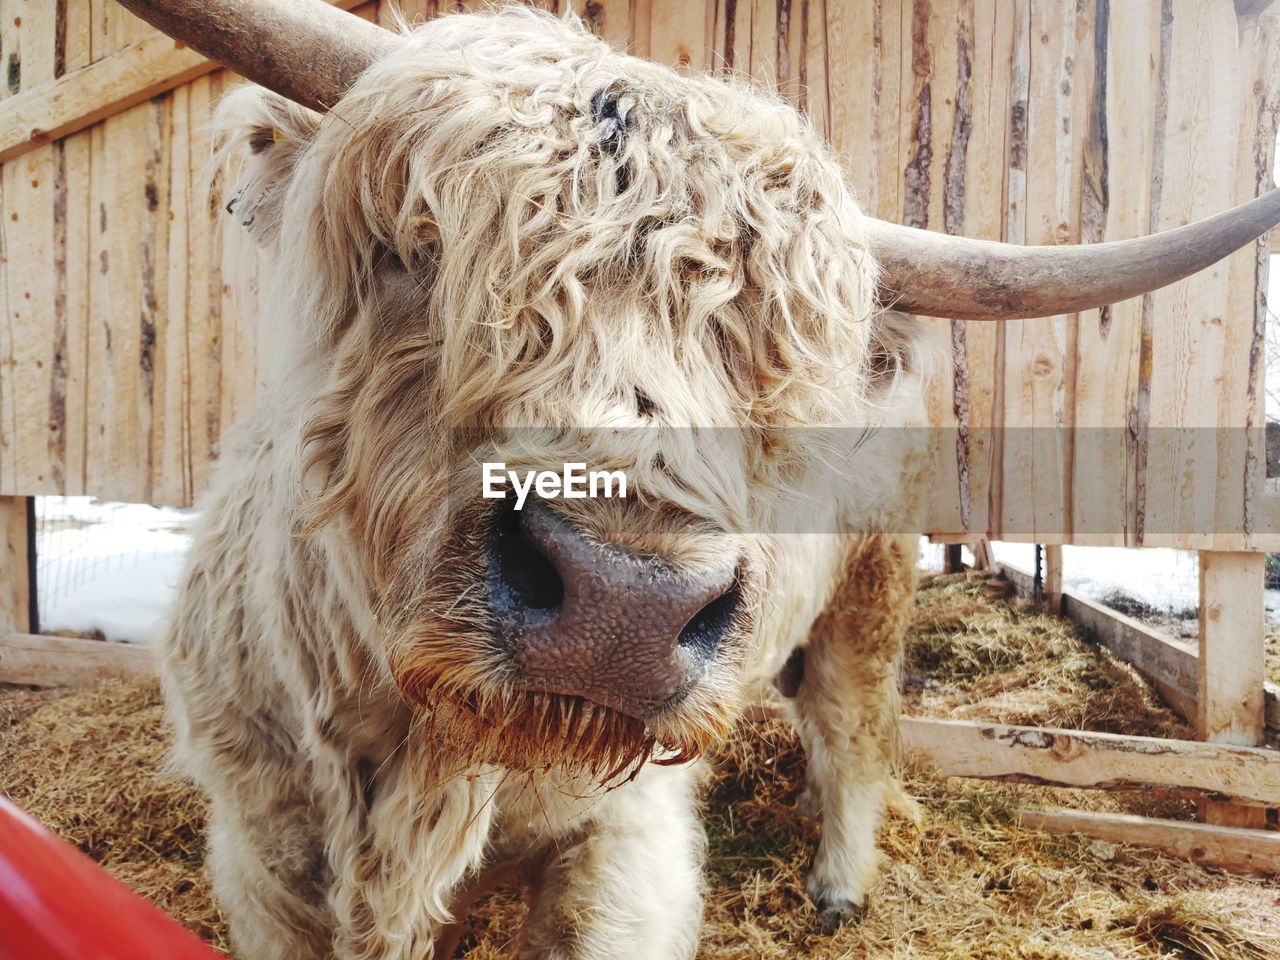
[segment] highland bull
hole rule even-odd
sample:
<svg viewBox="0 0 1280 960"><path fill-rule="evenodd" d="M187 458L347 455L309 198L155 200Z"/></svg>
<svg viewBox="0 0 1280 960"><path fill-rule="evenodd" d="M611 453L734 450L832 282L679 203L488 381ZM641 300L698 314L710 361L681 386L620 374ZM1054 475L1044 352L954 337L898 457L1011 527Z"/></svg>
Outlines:
<svg viewBox="0 0 1280 960"><path fill-rule="evenodd" d="M454 920L494 878L522 873L534 887L519 947L521 957L681 959L696 952L703 888L695 758L729 733L743 705L773 684L782 690L808 753L808 797L823 822L808 889L827 923L857 914L875 875L875 831L890 784L900 642L913 591L914 540L902 536L922 489L920 450L904 431L855 452L843 484L826 483L829 450L801 439L808 428L912 424L920 419L919 335L907 313L975 320L1067 313L1124 299L1192 274L1264 232L1280 215L1276 195L1170 235L1090 248L1027 250L920 233L864 217L829 149L791 106L744 83L687 75L615 52L579 24L521 10L452 16L394 34L313 0L125 0L158 27L266 87L236 90L219 109L230 152L244 155L230 210L262 252L278 361L256 415L225 440L163 655L163 679L182 764L211 796L210 871L237 950L246 960L447 956ZM482 496L481 463L554 471L573 461L627 475L627 498L511 501ZM782 534L773 519L801 501L811 532Z"/></svg>

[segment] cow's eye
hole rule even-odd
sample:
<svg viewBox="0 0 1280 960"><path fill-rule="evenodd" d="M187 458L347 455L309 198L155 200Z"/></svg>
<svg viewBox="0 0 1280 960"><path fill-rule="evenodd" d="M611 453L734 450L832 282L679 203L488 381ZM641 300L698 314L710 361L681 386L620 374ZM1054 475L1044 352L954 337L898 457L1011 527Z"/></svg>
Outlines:
<svg viewBox="0 0 1280 960"><path fill-rule="evenodd" d="M407 274L420 279L431 271L438 261L438 255L435 246L429 244L412 249L407 256L402 256L393 246L385 245L376 252L374 259L375 269L395 274Z"/></svg>
<svg viewBox="0 0 1280 960"><path fill-rule="evenodd" d="M408 268L403 260L393 247L384 247L378 261L378 265L383 268L399 273L403 273L407 272Z"/></svg>

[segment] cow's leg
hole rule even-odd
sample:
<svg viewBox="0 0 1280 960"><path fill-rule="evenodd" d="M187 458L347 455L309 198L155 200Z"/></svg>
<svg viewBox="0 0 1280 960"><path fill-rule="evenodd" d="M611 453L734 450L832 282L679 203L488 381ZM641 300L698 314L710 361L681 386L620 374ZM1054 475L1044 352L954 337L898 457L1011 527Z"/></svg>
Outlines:
<svg viewBox="0 0 1280 960"><path fill-rule="evenodd" d="M524 960L687 960L695 954L702 915L702 864L705 842L695 809L695 769L647 767L638 780L607 795L599 804L598 813L578 837L560 842L558 851L553 852L532 899L530 915L523 932L519 956Z"/></svg>
<svg viewBox="0 0 1280 960"><path fill-rule="evenodd" d="M902 638L914 605L916 544L911 537L870 536L853 543L830 604L814 624L804 656L803 673L794 701L796 723L807 753L807 804L821 815L822 835L807 885L824 926L832 927L860 913L878 868L876 833L881 820L896 747Z"/></svg>
<svg viewBox="0 0 1280 960"><path fill-rule="evenodd" d="M312 828L306 808L283 803L273 810L247 811L240 798L213 797L209 826L209 868L215 895L227 919L237 955L256 960L318 960L332 955L332 917L325 904L326 868L320 835Z"/></svg>

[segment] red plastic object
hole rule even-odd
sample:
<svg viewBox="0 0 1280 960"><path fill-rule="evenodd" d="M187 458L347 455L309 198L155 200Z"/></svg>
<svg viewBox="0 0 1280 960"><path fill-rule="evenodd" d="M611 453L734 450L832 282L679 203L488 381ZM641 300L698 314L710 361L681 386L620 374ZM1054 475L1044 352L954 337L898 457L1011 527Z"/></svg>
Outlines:
<svg viewBox="0 0 1280 960"><path fill-rule="evenodd" d="M213 950L158 909L146 902L77 850L48 830L0 795L0 960L227 960L222 954Z"/></svg>

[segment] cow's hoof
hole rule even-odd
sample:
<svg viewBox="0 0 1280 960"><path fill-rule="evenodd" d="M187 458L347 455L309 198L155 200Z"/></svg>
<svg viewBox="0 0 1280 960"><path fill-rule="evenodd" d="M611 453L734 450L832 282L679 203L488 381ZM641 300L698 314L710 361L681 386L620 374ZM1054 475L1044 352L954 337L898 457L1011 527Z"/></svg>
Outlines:
<svg viewBox="0 0 1280 960"><path fill-rule="evenodd" d="M808 891L817 911L818 926L824 934L832 934L843 925L860 920L866 912L865 899L859 900L842 893L815 879L811 876L807 883Z"/></svg>

